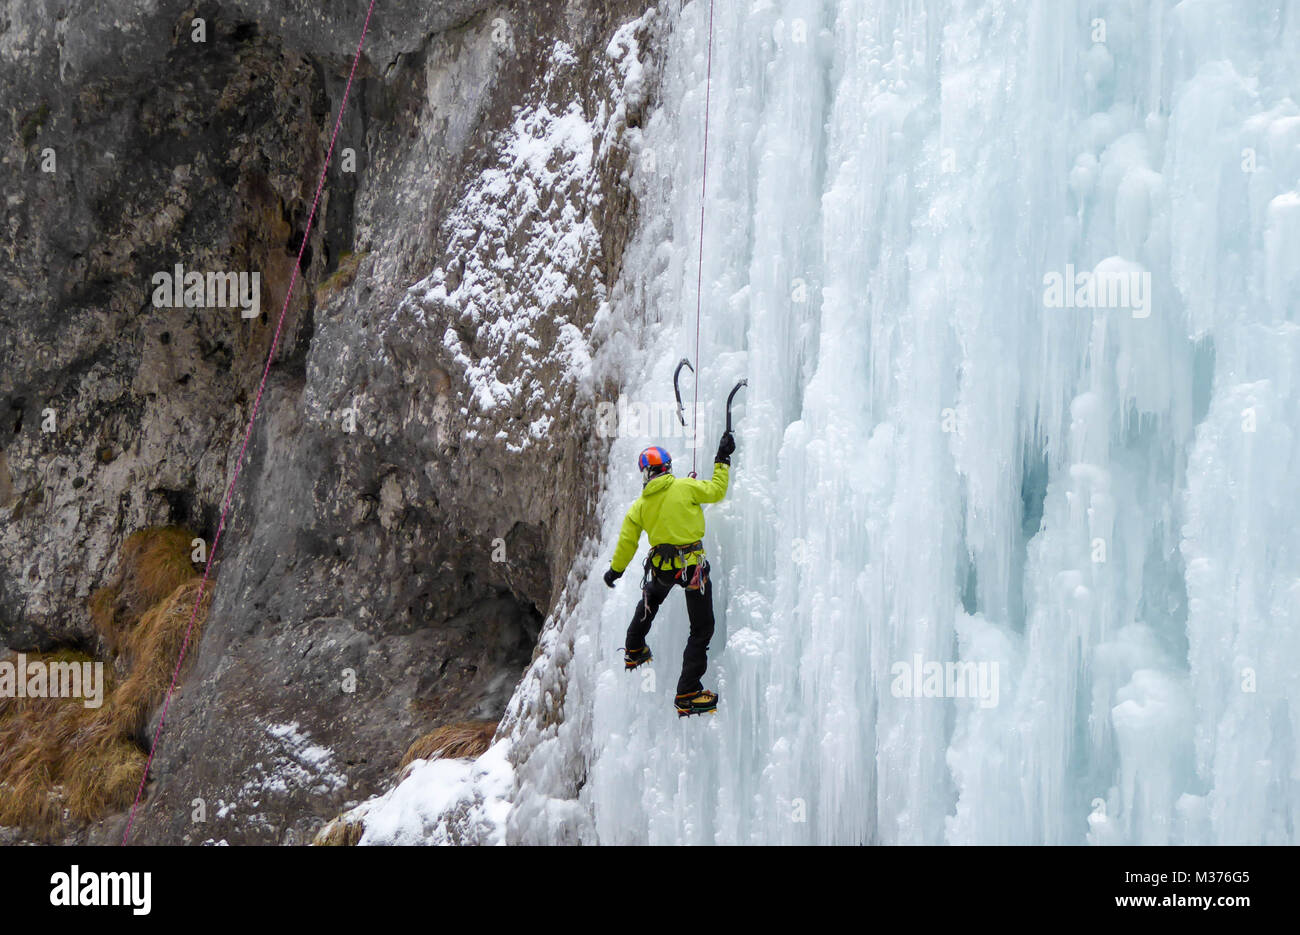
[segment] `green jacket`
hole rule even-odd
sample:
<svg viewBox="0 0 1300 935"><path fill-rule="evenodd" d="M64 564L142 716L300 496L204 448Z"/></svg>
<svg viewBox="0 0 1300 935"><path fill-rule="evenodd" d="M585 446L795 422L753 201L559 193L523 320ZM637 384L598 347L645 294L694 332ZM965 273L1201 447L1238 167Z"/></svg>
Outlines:
<svg viewBox="0 0 1300 935"><path fill-rule="evenodd" d="M704 481L665 474L650 481L625 516L611 564L613 571L622 573L636 553L641 533L645 532L652 547L663 544L688 545L702 539L705 531L705 519L700 504L721 501L728 489L729 469L726 464L716 463L710 480ZM702 550L687 555L687 564L692 564L703 554ZM672 567L681 567L681 560L673 559Z"/></svg>

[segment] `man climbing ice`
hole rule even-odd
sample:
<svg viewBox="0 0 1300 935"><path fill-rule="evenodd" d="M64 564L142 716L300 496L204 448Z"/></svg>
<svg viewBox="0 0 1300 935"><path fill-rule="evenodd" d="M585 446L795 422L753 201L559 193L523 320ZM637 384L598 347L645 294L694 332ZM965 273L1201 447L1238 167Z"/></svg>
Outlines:
<svg viewBox="0 0 1300 935"><path fill-rule="evenodd" d="M605 584L612 589L637 550L641 534L644 530L652 547L644 565L643 594L626 635L625 668L630 671L653 658L645 639L656 613L674 585L680 584L685 590L690 629L674 703L680 717L716 711L718 694L703 689L701 679L706 670L708 645L715 627L708 581L709 568L702 542L706 524L700 504L722 501L728 489L730 457L735 450L735 439L729 430L721 438L710 481L673 477L669 452L659 447L648 447L637 459L643 478L643 491L625 516L610 568L604 575Z"/></svg>

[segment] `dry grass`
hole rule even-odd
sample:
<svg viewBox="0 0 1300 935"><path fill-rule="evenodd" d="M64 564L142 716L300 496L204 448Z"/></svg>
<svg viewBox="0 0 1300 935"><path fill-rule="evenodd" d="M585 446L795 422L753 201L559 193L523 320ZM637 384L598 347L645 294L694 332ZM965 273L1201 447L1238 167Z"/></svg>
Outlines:
<svg viewBox="0 0 1300 935"><path fill-rule="evenodd" d="M404 778L411 763L440 756L455 758L471 758L479 756L489 748L499 722L486 720L460 722L442 726L419 738L410 745L399 766L397 782ZM348 821L341 815L324 825L313 839L313 846L356 846L364 833L364 824L360 821Z"/></svg>
<svg viewBox="0 0 1300 935"><path fill-rule="evenodd" d="M361 822L344 820L340 817L326 823L315 836L312 842L313 846L356 846L360 841L364 833L364 826Z"/></svg>
<svg viewBox="0 0 1300 935"><path fill-rule="evenodd" d="M170 684L193 615L194 623L190 636L190 647L197 643L213 599L211 583L204 589L203 598L195 615L195 604L202 581L198 577L177 587L162 601L145 612L127 636L121 655L130 667L130 672L112 698L117 724L127 728L131 735L142 730L149 713L162 699Z"/></svg>
<svg viewBox="0 0 1300 935"><path fill-rule="evenodd" d="M196 577L197 573L190 559L192 532L180 527L153 527L133 533L124 544L117 574L113 582L92 595L90 605L92 621L112 651L117 652L127 631L150 609L171 595L178 587Z"/></svg>
<svg viewBox="0 0 1300 935"><path fill-rule="evenodd" d="M401 770L417 759L430 759L439 755L451 758L473 758L479 756L489 748L499 722L482 720L461 722L442 726L414 741L408 749L399 766Z"/></svg>
<svg viewBox="0 0 1300 935"><path fill-rule="evenodd" d="M112 584L96 592L91 601L92 617L124 676L116 681L112 661L106 663L103 703L98 709L87 708L79 698L0 698L0 825L15 825L51 839L66 820L89 822L131 805L144 773L146 755L137 739L145 729L150 712L163 700L190 622L200 582L189 560L191 532L174 527L141 530L124 543L120 572ZM95 662L89 655L66 652L26 655L29 661ZM191 647L197 641L211 603L210 584L194 620Z"/></svg>
<svg viewBox="0 0 1300 935"><path fill-rule="evenodd" d="M67 792L66 803L71 818L77 821L88 822L129 807L139 789L145 770L146 754L134 743L124 738L109 742L91 743L66 760L65 779Z"/></svg>
<svg viewBox="0 0 1300 935"><path fill-rule="evenodd" d="M19 825L45 837L51 835L66 815L74 820L89 821L130 804L143 774L145 753L119 733L103 737L98 728L104 708L89 709L77 698L7 698L0 699L0 825ZM26 655L28 662L94 662L89 655L65 652ZM111 676L106 668L106 693L112 689Z"/></svg>

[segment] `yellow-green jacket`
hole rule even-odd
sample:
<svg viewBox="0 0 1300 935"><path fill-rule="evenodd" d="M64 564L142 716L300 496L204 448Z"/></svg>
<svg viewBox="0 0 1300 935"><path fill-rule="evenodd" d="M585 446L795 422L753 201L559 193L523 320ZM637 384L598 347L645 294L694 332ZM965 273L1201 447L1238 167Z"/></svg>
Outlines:
<svg viewBox="0 0 1300 935"><path fill-rule="evenodd" d="M636 553L641 533L645 532L652 547L664 544L688 545L702 539L705 531L705 520L700 504L723 500L728 488L729 466L716 462L711 479L704 481L665 474L650 480L625 516L611 564L613 571L622 573ZM695 564L703 554L702 550L687 555L687 564ZM682 567L681 559L672 559L672 567Z"/></svg>

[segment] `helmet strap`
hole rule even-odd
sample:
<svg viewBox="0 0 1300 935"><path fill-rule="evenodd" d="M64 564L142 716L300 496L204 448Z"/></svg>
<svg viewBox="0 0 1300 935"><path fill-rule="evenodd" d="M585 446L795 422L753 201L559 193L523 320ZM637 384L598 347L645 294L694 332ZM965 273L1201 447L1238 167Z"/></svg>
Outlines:
<svg viewBox="0 0 1300 935"><path fill-rule="evenodd" d="M643 480L643 486L652 480L664 474L671 473L671 464L666 465L650 465L642 470Z"/></svg>

